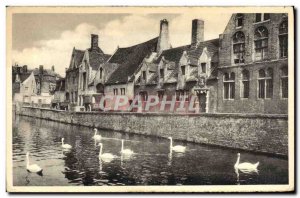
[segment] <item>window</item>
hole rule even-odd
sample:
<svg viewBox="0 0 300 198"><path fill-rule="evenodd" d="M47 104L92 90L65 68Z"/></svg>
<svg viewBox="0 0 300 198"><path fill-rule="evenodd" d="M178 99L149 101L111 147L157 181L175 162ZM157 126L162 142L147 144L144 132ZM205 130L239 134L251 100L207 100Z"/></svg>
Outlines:
<svg viewBox="0 0 300 198"><path fill-rule="evenodd" d="M160 69L160 78L164 78L164 69Z"/></svg>
<svg viewBox="0 0 300 198"><path fill-rule="evenodd" d="M201 73L206 73L206 63L201 63Z"/></svg>
<svg viewBox="0 0 300 198"><path fill-rule="evenodd" d="M77 90L74 94L75 99L74 99L76 103L78 99L78 94Z"/></svg>
<svg viewBox="0 0 300 198"><path fill-rule="evenodd" d="M142 101L147 101L148 97L148 93L145 91L141 92L140 91L140 96Z"/></svg>
<svg viewBox="0 0 300 198"><path fill-rule="evenodd" d="M234 99L235 95L235 75L233 72L229 74L227 73L225 73L223 78L224 88L224 99Z"/></svg>
<svg viewBox="0 0 300 198"><path fill-rule="evenodd" d="M121 95L125 95L125 88L121 88L120 91L121 91Z"/></svg>
<svg viewBox="0 0 300 198"><path fill-rule="evenodd" d="M243 32L239 31L240 32L236 32L233 36L233 58L234 64L238 64L243 63L245 62L244 58L245 54L245 37Z"/></svg>
<svg viewBox="0 0 300 198"><path fill-rule="evenodd" d="M256 13L255 23L256 22L260 22L265 21L270 19L270 14L268 13Z"/></svg>
<svg viewBox="0 0 300 198"><path fill-rule="evenodd" d="M268 98L272 98L273 94L273 71L270 67L266 72L264 69L260 69L258 75L258 98L263 99Z"/></svg>
<svg viewBox="0 0 300 198"><path fill-rule="evenodd" d="M281 97L284 98L288 98L288 69L287 67L283 67L282 69L281 67Z"/></svg>
<svg viewBox="0 0 300 198"><path fill-rule="evenodd" d="M243 70L242 73L242 82L241 91L242 95L241 93L241 98L249 98L249 90L250 92L249 87L250 89L249 85L249 82L250 78L249 71L247 70Z"/></svg>
<svg viewBox="0 0 300 198"><path fill-rule="evenodd" d="M182 75L185 75L185 66L181 66L181 71Z"/></svg>
<svg viewBox="0 0 300 198"><path fill-rule="evenodd" d="M114 89L113 90L114 95L118 95L118 89L116 88Z"/></svg>
<svg viewBox="0 0 300 198"><path fill-rule="evenodd" d="M259 22L262 21L262 14L258 13L257 12L255 22Z"/></svg>
<svg viewBox="0 0 300 198"><path fill-rule="evenodd" d="M177 90L176 93L176 101L180 101L184 99L185 93L185 91L183 90Z"/></svg>
<svg viewBox="0 0 300 198"><path fill-rule="evenodd" d="M100 67L100 79L102 79L103 71L102 67L101 69Z"/></svg>
<svg viewBox="0 0 300 198"><path fill-rule="evenodd" d="M235 20L236 27L240 27L243 26L243 21L244 15L242 14L237 14Z"/></svg>
<svg viewBox="0 0 300 198"><path fill-rule="evenodd" d="M280 53L280 57L283 58L288 57L288 23L286 20L282 22L279 27L279 43Z"/></svg>
<svg viewBox="0 0 300 198"><path fill-rule="evenodd" d="M159 91L157 92L159 100L161 101L162 100L164 95L164 91Z"/></svg>
<svg viewBox="0 0 300 198"><path fill-rule="evenodd" d="M263 60L267 58L268 48L268 29L263 26L259 26L255 31L255 36L254 34L255 40L255 60L258 61Z"/></svg>
<svg viewBox="0 0 300 198"><path fill-rule="evenodd" d="M142 74L143 80L146 81L146 71L143 71Z"/></svg>

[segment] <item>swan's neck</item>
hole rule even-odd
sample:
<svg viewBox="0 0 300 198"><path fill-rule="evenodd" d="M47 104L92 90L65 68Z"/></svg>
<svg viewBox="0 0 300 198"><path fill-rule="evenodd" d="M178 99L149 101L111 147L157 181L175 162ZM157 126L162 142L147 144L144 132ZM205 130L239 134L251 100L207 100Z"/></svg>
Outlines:
<svg viewBox="0 0 300 198"><path fill-rule="evenodd" d="M102 146L101 144L100 149L99 156L103 155L102 154Z"/></svg>
<svg viewBox="0 0 300 198"><path fill-rule="evenodd" d="M122 152L124 149L124 140L122 140L121 149Z"/></svg>
<svg viewBox="0 0 300 198"><path fill-rule="evenodd" d="M29 156L27 154L26 158L27 166L28 167L30 162L29 161Z"/></svg>
<svg viewBox="0 0 300 198"><path fill-rule="evenodd" d="M170 139L170 149L174 148L173 147L173 142L171 137Z"/></svg>
<svg viewBox="0 0 300 198"><path fill-rule="evenodd" d="M239 164L240 160L240 156L238 156L235 166L237 166Z"/></svg>
<svg viewBox="0 0 300 198"><path fill-rule="evenodd" d="M64 145L64 140L62 140L62 145Z"/></svg>
<svg viewBox="0 0 300 198"><path fill-rule="evenodd" d="M97 131L96 130L94 136L98 135L97 134Z"/></svg>

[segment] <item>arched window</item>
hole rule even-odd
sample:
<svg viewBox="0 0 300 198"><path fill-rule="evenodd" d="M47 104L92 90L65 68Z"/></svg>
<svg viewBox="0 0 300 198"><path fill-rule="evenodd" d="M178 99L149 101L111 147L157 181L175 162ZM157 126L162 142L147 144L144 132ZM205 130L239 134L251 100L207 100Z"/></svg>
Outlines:
<svg viewBox="0 0 300 198"><path fill-rule="evenodd" d="M288 57L288 22L289 21L285 20L279 25L279 39L280 57L283 58Z"/></svg>
<svg viewBox="0 0 300 198"><path fill-rule="evenodd" d="M263 60L267 58L268 48L268 31L266 27L263 26L259 26L261 27L256 28L255 33L255 60L260 61L258 60Z"/></svg>
<svg viewBox="0 0 300 198"><path fill-rule="evenodd" d="M103 72L103 68L100 68L100 79L102 79Z"/></svg>
<svg viewBox="0 0 300 198"><path fill-rule="evenodd" d="M245 49L245 37L243 32L239 31L234 34L232 40L233 38L233 58L234 64L244 63Z"/></svg>
<svg viewBox="0 0 300 198"><path fill-rule="evenodd" d="M264 69L260 69L258 75L258 98L264 99L267 98L272 98L273 94L273 70L270 68L268 68L266 72Z"/></svg>
<svg viewBox="0 0 300 198"><path fill-rule="evenodd" d="M235 95L235 73L231 72L230 74L226 73L225 73L223 78L224 88L224 99L234 99Z"/></svg>
<svg viewBox="0 0 300 198"><path fill-rule="evenodd" d="M288 98L288 67L283 67L280 72L281 72L281 97L284 98Z"/></svg>
<svg viewBox="0 0 300 198"><path fill-rule="evenodd" d="M238 13L235 18L235 23L236 27L240 27L243 26L243 21L244 15L239 13Z"/></svg>
<svg viewBox="0 0 300 198"><path fill-rule="evenodd" d="M245 70L242 71L242 79L241 94L242 92L241 97L244 98L249 98L249 90L250 92L249 82L250 78L249 71L245 69Z"/></svg>

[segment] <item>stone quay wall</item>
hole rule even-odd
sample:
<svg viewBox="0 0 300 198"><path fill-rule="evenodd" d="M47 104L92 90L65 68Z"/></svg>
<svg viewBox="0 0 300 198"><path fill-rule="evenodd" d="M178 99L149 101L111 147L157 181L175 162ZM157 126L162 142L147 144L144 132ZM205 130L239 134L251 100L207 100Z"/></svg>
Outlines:
<svg viewBox="0 0 300 198"><path fill-rule="evenodd" d="M114 130L123 132L161 137L167 137L171 136L175 139L185 141L225 147L283 156L288 156L288 115L270 115L248 114L191 114L187 115L181 114L153 113L139 113L117 112L73 112L57 110L36 108L32 107L22 107L16 114L66 123L92 127L96 127L100 129Z"/></svg>

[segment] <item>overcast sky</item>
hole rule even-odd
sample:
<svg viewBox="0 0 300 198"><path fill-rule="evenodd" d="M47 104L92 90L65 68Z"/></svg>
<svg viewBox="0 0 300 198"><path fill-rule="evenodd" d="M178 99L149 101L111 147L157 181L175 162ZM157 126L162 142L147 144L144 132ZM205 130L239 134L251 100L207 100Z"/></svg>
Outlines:
<svg viewBox="0 0 300 198"><path fill-rule="evenodd" d="M80 14L13 14L13 29L12 42L13 50L12 54L13 62L22 65L26 64L31 68L35 68L42 64L46 68L50 68L53 64L57 72L65 77L65 68L69 66L70 58L73 46L77 49L85 49L90 47L90 33L99 34L99 46L106 54L111 54L116 50L117 46L124 47L130 46L157 37L159 33L159 24L161 19L165 18L169 20L169 27L170 41L173 47L190 44L191 40L191 20L197 18L205 20L205 27L204 36L206 40L217 38L224 30L231 15L227 13L212 13L208 15L199 13L194 15L176 14Z"/></svg>

